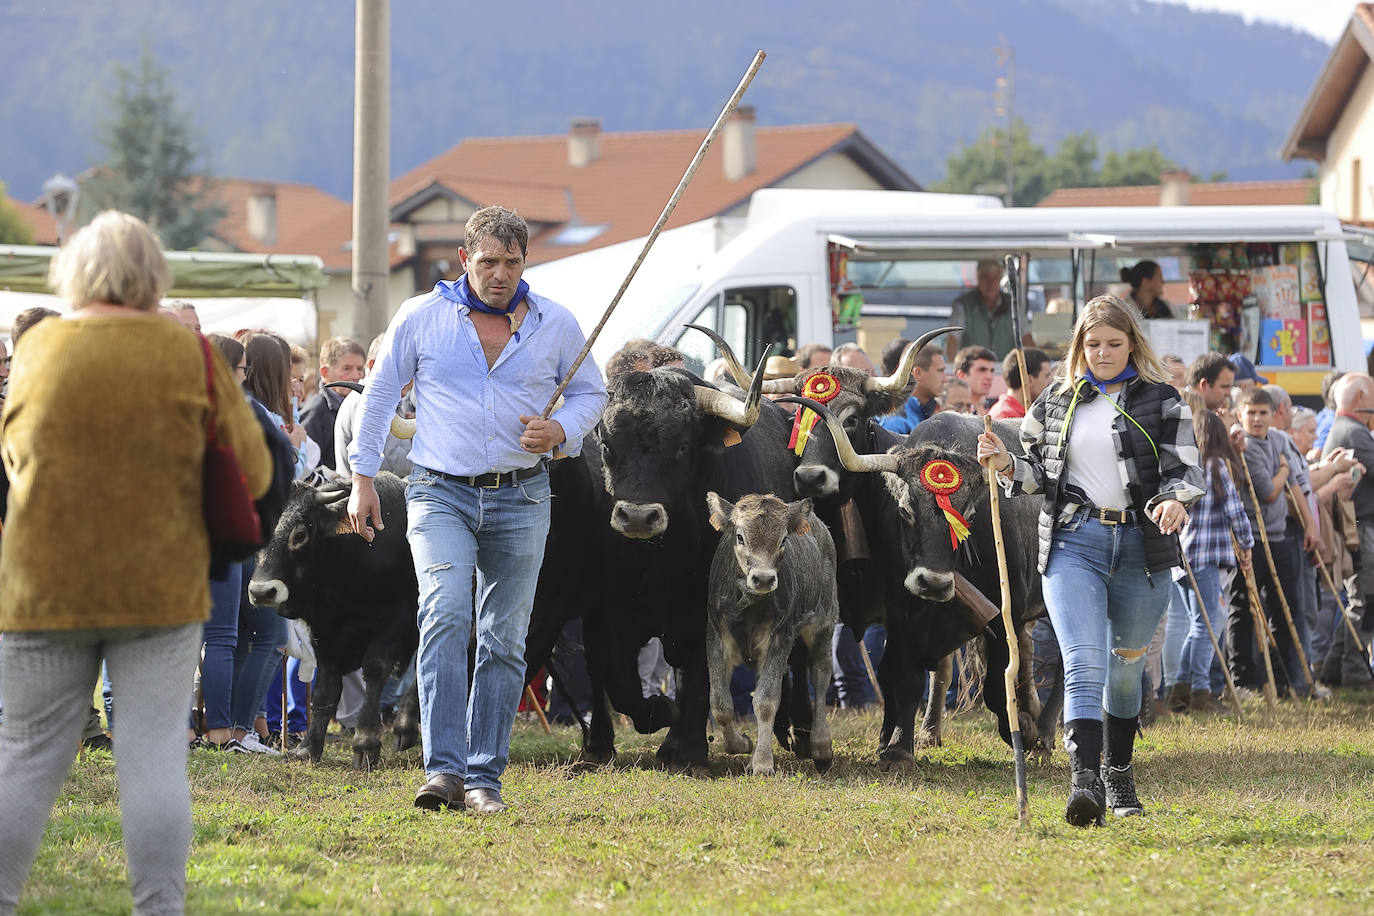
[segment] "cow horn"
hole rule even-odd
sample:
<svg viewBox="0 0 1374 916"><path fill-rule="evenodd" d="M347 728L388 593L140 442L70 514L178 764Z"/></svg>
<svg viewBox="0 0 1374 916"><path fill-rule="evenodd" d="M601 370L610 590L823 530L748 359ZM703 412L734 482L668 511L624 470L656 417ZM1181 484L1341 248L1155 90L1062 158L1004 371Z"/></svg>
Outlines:
<svg viewBox="0 0 1374 916"><path fill-rule="evenodd" d="M824 419L831 433L838 457L846 470L857 473L886 471L896 472L898 468L898 456L886 453L861 455L855 451L840 421L830 410L820 403L809 398L788 396L776 399L775 403L785 402L799 404L812 409Z"/></svg>
<svg viewBox="0 0 1374 916"><path fill-rule="evenodd" d="M797 382L797 377L785 378L768 380L763 383L762 392L765 394L795 394L799 393L800 387Z"/></svg>
<svg viewBox="0 0 1374 916"><path fill-rule="evenodd" d="M349 497L350 488L341 484L332 484L317 489L314 494L314 504L319 505L328 505Z"/></svg>
<svg viewBox="0 0 1374 916"><path fill-rule="evenodd" d="M398 439L413 439L416 429L416 419L397 416L393 416L390 426L391 435Z"/></svg>
<svg viewBox="0 0 1374 916"><path fill-rule="evenodd" d="M714 331L695 324L686 324L685 327L697 330L710 338L719 350L731 376L739 387L748 390L752 381L751 377L739 361L728 343Z"/></svg>
<svg viewBox="0 0 1374 916"><path fill-rule="evenodd" d="M364 391L364 387L358 383L353 381L341 381L325 382L323 387L346 388L354 392L361 393Z"/></svg>
<svg viewBox="0 0 1374 916"><path fill-rule="evenodd" d="M706 413L723 418L735 426L746 429L752 426L758 418L761 408L763 379L767 358L766 354L761 359L747 392L747 397L743 403L724 392L703 386L695 386L697 407Z"/></svg>
<svg viewBox="0 0 1374 916"><path fill-rule="evenodd" d="M963 331L961 327L943 327L926 333L907 346L893 374L886 377L875 377L867 379L864 386L865 393L880 391L894 392L903 390L910 382L910 376L915 364L917 354L934 339L947 333Z"/></svg>

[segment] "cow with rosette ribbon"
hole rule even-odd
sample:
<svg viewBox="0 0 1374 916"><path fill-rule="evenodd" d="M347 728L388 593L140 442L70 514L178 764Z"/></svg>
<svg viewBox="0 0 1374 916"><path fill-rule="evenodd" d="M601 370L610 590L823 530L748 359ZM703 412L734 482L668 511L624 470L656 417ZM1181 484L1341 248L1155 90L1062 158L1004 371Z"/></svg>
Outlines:
<svg viewBox="0 0 1374 916"><path fill-rule="evenodd" d="M901 445L881 454L862 454L853 448L845 424L825 405L813 400L787 398L815 410L825 422L842 467L849 473L881 481L884 496L877 523L890 541L882 561L887 608L888 646L880 669L886 700L882 760L900 765L913 759L916 711L923 692L925 671L935 668L944 656L974 636L981 635L989 672L1003 671L1008 659L1005 632L996 607L1001 591L988 498L976 452L981 423L976 418L943 412L921 423ZM1038 500L1017 497L1000 501L1014 622L1018 630L1045 613L1036 565ZM1017 682L1020 727L1028 746L1047 753L1054 723L1036 723L1040 707L1027 675ZM984 702L998 718L1000 735L1010 743L1011 735L1001 678L988 676L983 683ZM1016 421L995 421L994 427L1006 442L1020 442Z"/></svg>

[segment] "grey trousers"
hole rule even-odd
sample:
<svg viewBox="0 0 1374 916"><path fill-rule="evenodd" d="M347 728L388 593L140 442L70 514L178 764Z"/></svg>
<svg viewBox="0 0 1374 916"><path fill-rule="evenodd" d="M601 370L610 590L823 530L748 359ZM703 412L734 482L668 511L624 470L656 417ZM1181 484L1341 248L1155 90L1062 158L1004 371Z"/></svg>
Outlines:
<svg viewBox="0 0 1374 916"><path fill-rule="evenodd" d="M120 713L120 728L113 741L124 841L136 914L181 914L184 908L186 866L192 832L186 764L189 702L186 686L192 679L202 638L201 623L174 627L126 628L6 633L0 645L5 715L0 731L0 916L12 915L34 860L53 806L77 754L102 658L107 661Z"/></svg>

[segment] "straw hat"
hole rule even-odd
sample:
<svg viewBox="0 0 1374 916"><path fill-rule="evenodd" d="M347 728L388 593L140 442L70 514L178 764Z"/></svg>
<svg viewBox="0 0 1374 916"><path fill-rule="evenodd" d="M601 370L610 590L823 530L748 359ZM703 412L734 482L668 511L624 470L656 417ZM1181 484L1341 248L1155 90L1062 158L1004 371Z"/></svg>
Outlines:
<svg viewBox="0 0 1374 916"><path fill-rule="evenodd" d="M794 358L783 356L770 356L767 361L765 367L764 380L771 380L795 377L802 369Z"/></svg>

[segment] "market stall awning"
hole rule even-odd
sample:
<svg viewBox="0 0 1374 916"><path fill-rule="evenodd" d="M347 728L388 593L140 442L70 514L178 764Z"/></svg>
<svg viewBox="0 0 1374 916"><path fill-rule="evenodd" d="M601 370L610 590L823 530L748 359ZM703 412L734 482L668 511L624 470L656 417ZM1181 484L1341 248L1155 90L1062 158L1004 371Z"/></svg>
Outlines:
<svg viewBox="0 0 1374 916"><path fill-rule="evenodd" d="M164 253L173 277L172 287L163 294L169 298L197 299L223 297L300 297L327 284L322 260L314 256L271 255L234 253L169 251ZM0 245L0 288L20 292L48 293L47 275L49 262L58 249L52 247Z"/></svg>
<svg viewBox="0 0 1374 916"><path fill-rule="evenodd" d="M1108 239L1076 233L1023 235L1008 235L996 237L947 235L929 236L857 237L831 233L827 236L829 242L849 249L859 256L891 257L895 253L925 251L956 252L1009 252L1042 251L1057 252L1104 248L1111 243Z"/></svg>

